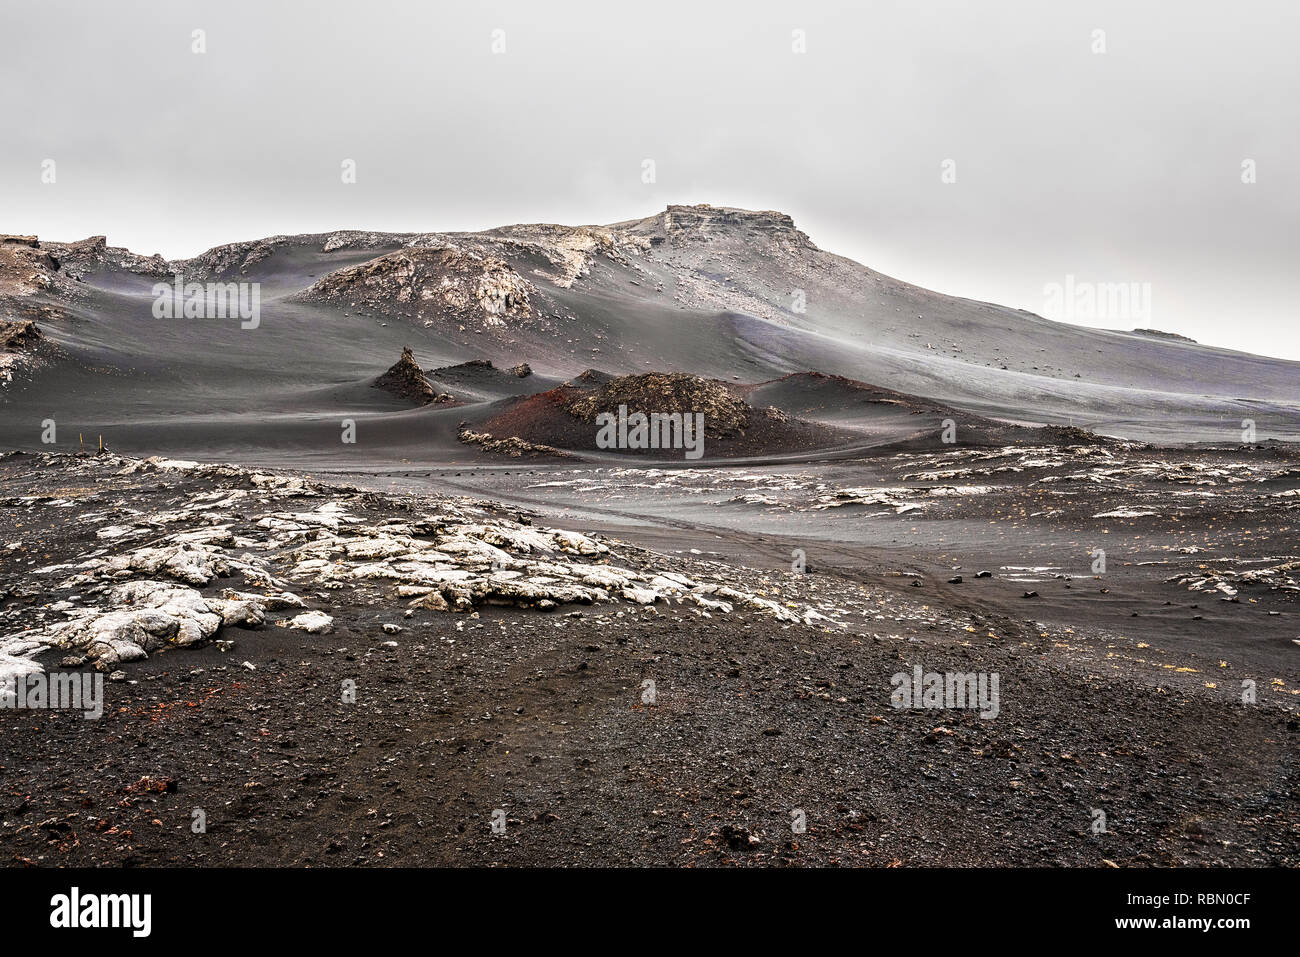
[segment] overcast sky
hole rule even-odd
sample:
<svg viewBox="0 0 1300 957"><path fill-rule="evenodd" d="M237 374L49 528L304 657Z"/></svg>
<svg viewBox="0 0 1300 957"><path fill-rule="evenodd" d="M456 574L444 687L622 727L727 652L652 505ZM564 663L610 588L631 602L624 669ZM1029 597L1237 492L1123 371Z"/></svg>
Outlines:
<svg viewBox="0 0 1300 957"><path fill-rule="evenodd" d="M785 210L822 247L928 288L1047 313L1050 283L1149 283L1150 322L1092 322L1104 326L1149 325L1227 347L1300 359L1300 239L1300 3L1290 0L1069 2L1065 0L709 2L321 2L0 0L0 230L65 240L106 233L111 244L181 258L226 241L351 227L406 231L484 228L514 222L604 223L648 215L670 203L704 203ZM356 183L342 183L342 162L356 163ZM655 183L642 182L646 159L655 161ZM1254 161L1256 183L1242 182L1246 160ZM203 30L206 52L194 53L194 30ZM956 182L943 182L944 161L953 160Z"/></svg>

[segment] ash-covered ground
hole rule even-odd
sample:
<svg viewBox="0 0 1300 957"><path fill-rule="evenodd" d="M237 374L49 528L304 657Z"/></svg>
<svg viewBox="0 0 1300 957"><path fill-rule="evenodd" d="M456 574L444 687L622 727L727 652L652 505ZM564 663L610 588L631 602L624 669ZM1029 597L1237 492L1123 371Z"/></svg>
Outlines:
<svg viewBox="0 0 1300 957"><path fill-rule="evenodd" d="M9 864L686 865L1291 865L1300 862L1295 579L1290 531L1297 456L1276 450L1182 452L1070 446L990 450L977 455L906 453L850 464L771 471L525 469L365 476L345 485L287 473L101 455L15 454L0 459L0 626L8 668L109 672L102 719L65 711L2 711L0 848ZM893 675L922 670L999 675L998 711L893 707ZM1107 545L1106 572L1092 575L1092 543ZM530 508L543 487L560 497Z"/></svg>

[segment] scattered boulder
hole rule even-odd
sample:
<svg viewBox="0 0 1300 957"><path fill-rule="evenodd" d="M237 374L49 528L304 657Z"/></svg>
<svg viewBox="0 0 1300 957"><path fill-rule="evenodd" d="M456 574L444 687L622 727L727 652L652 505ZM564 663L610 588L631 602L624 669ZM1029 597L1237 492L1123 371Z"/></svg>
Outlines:
<svg viewBox="0 0 1300 957"><path fill-rule="evenodd" d="M163 575L191 585L205 585L215 577L230 575L230 566L215 547L196 542L156 547L144 547L122 555L114 556L104 561L101 566L106 573L119 577L137 574Z"/></svg>
<svg viewBox="0 0 1300 957"><path fill-rule="evenodd" d="M149 653L166 648L190 646L212 638L223 625L257 627L264 622L263 608L255 602L206 598L194 588L155 580L133 580L110 588L107 597L116 610L103 612L93 608L83 610L77 617L48 627L38 638L55 647L76 653L104 672L119 663L147 657Z"/></svg>
<svg viewBox="0 0 1300 957"><path fill-rule="evenodd" d="M310 634L321 635L330 633L333 629L333 617L316 609L301 614L288 621L287 627L304 631Z"/></svg>

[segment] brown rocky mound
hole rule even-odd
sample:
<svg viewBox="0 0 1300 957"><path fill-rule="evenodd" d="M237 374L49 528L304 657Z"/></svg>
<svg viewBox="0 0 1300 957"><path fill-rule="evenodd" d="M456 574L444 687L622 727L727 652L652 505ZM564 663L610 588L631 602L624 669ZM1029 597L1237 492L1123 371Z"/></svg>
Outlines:
<svg viewBox="0 0 1300 957"><path fill-rule="evenodd" d="M591 423L602 413L617 414L620 406L625 404L629 415L638 412L644 414L703 413L706 435L713 438L732 436L742 431L756 412L729 386L721 382L683 373L662 373L652 372L614 378L593 392L584 395L569 403L566 408L569 413Z"/></svg>
<svg viewBox="0 0 1300 957"><path fill-rule="evenodd" d="M399 361L372 383L372 387L382 389L402 399L421 404L427 404L433 402L438 398L438 394L421 369L409 347L404 347Z"/></svg>
<svg viewBox="0 0 1300 957"><path fill-rule="evenodd" d="M508 323L536 318L532 285L502 260L485 257L452 245L410 247L328 274L298 295L303 299L330 302L349 307L363 306L386 311L405 311L409 317L431 323L436 319L457 321L473 328L505 327Z"/></svg>
<svg viewBox="0 0 1300 957"><path fill-rule="evenodd" d="M631 444L613 450L598 443L597 417L605 413L617 416L620 404L625 406L629 417L638 412L646 416L702 413L707 458L781 454L841 446L852 437L841 430L793 417L776 408L755 408L740 398L740 387L681 373L647 373L611 379L593 372L585 389L576 384L581 376L567 384L514 401L476 426L494 437L514 437L523 442L576 452L623 453L671 459L684 455L677 445L646 448Z"/></svg>

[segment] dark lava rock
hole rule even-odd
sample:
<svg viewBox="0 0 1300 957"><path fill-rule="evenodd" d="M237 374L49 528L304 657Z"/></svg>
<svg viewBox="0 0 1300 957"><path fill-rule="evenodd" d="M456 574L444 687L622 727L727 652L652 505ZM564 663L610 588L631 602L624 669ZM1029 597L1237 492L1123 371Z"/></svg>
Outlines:
<svg viewBox="0 0 1300 957"><path fill-rule="evenodd" d="M410 348L405 346L398 362L372 383L372 387L382 389L409 401L425 405L436 400L438 394L426 377L416 361Z"/></svg>

